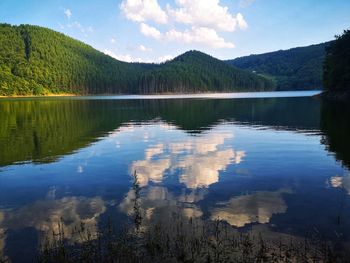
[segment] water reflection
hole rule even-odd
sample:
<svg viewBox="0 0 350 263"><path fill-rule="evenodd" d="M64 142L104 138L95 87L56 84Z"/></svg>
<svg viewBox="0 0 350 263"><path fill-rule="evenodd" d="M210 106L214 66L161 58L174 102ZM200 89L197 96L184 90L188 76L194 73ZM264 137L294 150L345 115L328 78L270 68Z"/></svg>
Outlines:
<svg viewBox="0 0 350 263"><path fill-rule="evenodd" d="M56 200L44 200L38 201L26 206L16 209L2 210L0 225L3 233L8 229L16 230L17 229L32 227L41 232L58 233L60 226L69 240L72 236L72 232L83 223L94 232L97 224L97 220L100 215L105 212L105 205L103 200L99 197L90 198L80 197L66 197Z"/></svg>
<svg viewBox="0 0 350 263"><path fill-rule="evenodd" d="M7 254L11 256L14 262L23 262L32 261L32 257L36 256L36 247L40 243L31 243L32 236L39 239L46 233L50 233L49 237L51 237L51 233L57 234L63 234L66 239L76 242L82 242L86 240L85 234L81 235L77 235L77 231L81 228L83 224L86 229L89 229L90 238L95 239L96 237L99 216L106 211L105 203L101 197L90 198L70 196L59 199L53 199L41 200L21 207L16 209L6 209L0 210L0 255ZM22 244L24 239L28 241L22 251L18 251L18 246L7 246L8 242L16 244ZM30 228L36 232L30 232L26 235L19 235L17 238L15 233L27 232ZM29 246L30 251L27 251L26 246ZM53 195L50 192L48 196ZM4 253L6 248L7 253Z"/></svg>
<svg viewBox="0 0 350 263"><path fill-rule="evenodd" d="M334 187L340 188L344 189L350 196L350 175L345 175L347 176L337 176L331 177L330 182L331 186Z"/></svg>
<svg viewBox="0 0 350 263"><path fill-rule="evenodd" d="M156 119L160 119L190 133L198 133L208 129L217 124L221 123L225 120L273 127L277 129L310 130L317 130L319 126L319 101L311 98L270 98L266 99L207 100L130 100L116 101L110 100L52 99L0 100L0 120L2 124L0 128L0 166L8 165L18 162L31 161L43 163L55 161L60 157L71 153L94 142L101 137L131 121L145 122Z"/></svg>
<svg viewBox="0 0 350 263"><path fill-rule="evenodd" d="M256 222L262 224L269 223L272 215L286 212L287 206L281 194L291 192L287 190L281 189L282 190L269 192L265 191L262 191L251 194L234 197L226 202L221 202L216 205L220 206L212 210L211 217L212 220L218 219L223 220L227 222L231 225L238 227L242 227L248 224Z"/></svg>
<svg viewBox="0 0 350 263"><path fill-rule="evenodd" d="M125 198L119 206L119 210L133 218L135 213L139 213L142 219L140 228L146 230L150 224L160 221L164 224L171 224L171 221L174 215L181 215L187 218L197 218L202 217L203 213L200 207L192 202L186 202L183 198L183 196L178 196L166 187L162 186L147 186L149 187L143 188L139 197L136 196L135 189L130 189L130 190ZM135 199L138 198L139 209L135 212Z"/></svg>
<svg viewBox="0 0 350 263"><path fill-rule="evenodd" d="M215 130L209 133L206 133L201 136L192 137L182 142L171 142L172 138L168 138L166 143L159 144L151 146L145 150L145 159L134 161L130 168L131 173L137 172L139 181L141 187L147 186L149 182L158 183L162 183L165 171L170 170L170 174L175 173L179 173L179 182L191 189L207 187L212 184L218 182L219 178L219 172L224 170L230 164L234 163L239 164L245 155L245 151L236 151L231 148L227 149L223 148L225 144L225 140L233 138L233 134L220 132Z"/></svg>
<svg viewBox="0 0 350 263"><path fill-rule="evenodd" d="M67 238L73 238L72 230L83 222L95 233L102 219L111 217L119 224L138 215L142 218L140 225L144 229L159 219L171 221L172 215L177 213L189 218L212 220L219 218L238 229L255 226L269 236L289 235L301 237L310 229L317 229L326 239L335 240L344 246L349 240L350 233L349 208L350 200L349 157L349 130L348 107L325 103L313 98L229 100L108 101L98 100L42 100L0 101L0 120L7 125L0 125L0 163L2 167L0 173L0 250L18 261L21 256L14 251L19 244L34 252L38 241L37 236L44 231L56 231L61 217ZM131 185L136 171L138 189Z"/></svg>
<svg viewBox="0 0 350 263"><path fill-rule="evenodd" d="M323 138L322 142L326 145L328 150L335 153L337 159L341 161L345 166L350 167L350 135L350 103L342 101L338 102L327 101L323 101L321 109L321 129L325 135Z"/></svg>

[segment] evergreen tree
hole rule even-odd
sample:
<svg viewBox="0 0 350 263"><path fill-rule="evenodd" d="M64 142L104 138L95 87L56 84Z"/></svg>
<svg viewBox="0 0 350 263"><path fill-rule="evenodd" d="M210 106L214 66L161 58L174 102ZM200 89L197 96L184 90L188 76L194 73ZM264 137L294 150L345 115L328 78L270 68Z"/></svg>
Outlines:
<svg viewBox="0 0 350 263"><path fill-rule="evenodd" d="M324 65L324 72L323 79L325 88L330 91L350 91L350 30L345 30L343 34L339 36L336 36L336 40L327 48L327 53Z"/></svg>

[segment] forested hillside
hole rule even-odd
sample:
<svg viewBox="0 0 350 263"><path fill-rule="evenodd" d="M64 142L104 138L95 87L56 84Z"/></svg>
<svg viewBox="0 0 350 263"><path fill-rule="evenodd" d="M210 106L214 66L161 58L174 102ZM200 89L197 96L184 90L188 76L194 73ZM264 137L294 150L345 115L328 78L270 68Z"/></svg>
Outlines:
<svg viewBox="0 0 350 263"><path fill-rule="evenodd" d="M225 64L220 60L198 51L189 51L152 70L147 71L143 74L139 85L142 93L175 92L180 92L219 91L231 91L233 86L235 91L251 91L274 90L273 82L268 79Z"/></svg>
<svg viewBox="0 0 350 263"><path fill-rule="evenodd" d="M342 35L336 37L336 40L327 48L327 52L324 69L324 85L327 90L330 91L350 92L350 30L346 30Z"/></svg>
<svg viewBox="0 0 350 263"><path fill-rule="evenodd" d="M83 43L70 38L64 35L42 27L25 25L12 26L3 23L0 27L0 94L5 95L17 95L55 93L76 93L80 94L95 93L101 93L124 92L128 91L130 87L135 86L137 81L135 73L140 73L143 69L143 65L137 64L131 64L118 61L98 51Z"/></svg>
<svg viewBox="0 0 350 263"><path fill-rule="evenodd" d="M227 63L238 67L270 78L274 80L278 90L295 90L318 89L322 88L322 78L323 64L325 57L325 49L332 42L327 42L321 44L284 50L257 55L252 55L231 60L226 61Z"/></svg>
<svg viewBox="0 0 350 263"><path fill-rule="evenodd" d="M8 24L0 24L0 95L39 95L53 93L93 94L140 93L187 92L218 91L242 91L269 90L274 89L273 82L259 76L228 66L223 62L199 52L190 52L161 65L151 64L121 62L106 55L81 42L49 29L28 25L12 26Z"/></svg>

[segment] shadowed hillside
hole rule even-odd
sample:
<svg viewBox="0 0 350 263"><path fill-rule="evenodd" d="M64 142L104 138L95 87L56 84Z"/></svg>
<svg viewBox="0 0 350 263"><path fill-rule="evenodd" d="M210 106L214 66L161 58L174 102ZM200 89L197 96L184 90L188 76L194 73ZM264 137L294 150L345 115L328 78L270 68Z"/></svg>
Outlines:
<svg viewBox="0 0 350 263"><path fill-rule="evenodd" d="M326 48L331 42L321 43L321 44L276 51L257 55L252 55L225 61L229 64L236 66L236 67L255 72L257 74L267 76L275 81L278 90L295 90L318 89L322 88L322 77L323 63L325 58Z"/></svg>

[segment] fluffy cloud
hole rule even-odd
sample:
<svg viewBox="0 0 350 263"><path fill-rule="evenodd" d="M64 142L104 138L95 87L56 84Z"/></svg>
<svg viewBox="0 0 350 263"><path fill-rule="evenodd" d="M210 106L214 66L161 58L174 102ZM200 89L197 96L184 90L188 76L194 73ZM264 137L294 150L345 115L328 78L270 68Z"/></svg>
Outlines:
<svg viewBox="0 0 350 263"><path fill-rule="evenodd" d="M108 55L118 60L126 62L134 62L145 63L149 63L152 61L141 59L143 58L135 57L131 56L133 55L127 54L115 54L113 51L106 49L103 52L107 55Z"/></svg>
<svg viewBox="0 0 350 263"><path fill-rule="evenodd" d="M210 28L204 27L194 27L190 30L187 30L183 32L174 29L167 32L163 38L167 41L176 41L182 43L190 44L193 43L198 44L202 44L214 48L234 48L234 44L230 42L226 42L224 38L220 37L215 30Z"/></svg>
<svg viewBox="0 0 350 263"><path fill-rule="evenodd" d="M66 9L65 8L64 13L69 20L72 15L72 13L70 9Z"/></svg>
<svg viewBox="0 0 350 263"><path fill-rule="evenodd" d="M125 15L128 19L137 22L144 22L148 20L154 21L154 22L163 24L167 23L168 17L165 11L162 10L157 1L158 0L124 0L121 4L121 8Z"/></svg>
<svg viewBox="0 0 350 263"><path fill-rule="evenodd" d="M140 32L144 35L148 37L149 37L159 40L157 39L161 39L162 35L160 31L154 27L148 25L144 23L141 23L140 26Z"/></svg>
<svg viewBox="0 0 350 263"><path fill-rule="evenodd" d="M220 31L227 31L232 32L237 28L243 29L247 27L247 24L244 20L243 16L239 13L235 16L229 13L228 7L220 5L220 0L176 0L178 7L174 9L168 5L167 9L170 16L174 18L177 22L194 26L199 27L208 27Z"/></svg>
<svg viewBox="0 0 350 263"><path fill-rule="evenodd" d="M173 59L175 56L171 55L164 55L157 58L159 59L157 61L160 63L162 63Z"/></svg>
<svg viewBox="0 0 350 263"><path fill-rule="evenodd" d="M247 22L244 19L243 15L239 13L238 13L236 17L237 24L240 29L246 29L248 26Z"/></svg>
<svg viewBox="0 0 350 263"><path fill-rule="evenodd" d="M229 12L228 7L220 4L220 0L175 0L176 6L167 5L166 12L161 8L156 0L124 0L121 5L122 10L128 19L140 23L140 31L144 36L152 38L159 41L168 42L175 42L189 44L198 44L214 48L234 48L234 44L226 40L222 37L218 35L218 31L228 32L232 32L238 29L245 29L249 26L241 13L233 14ZM170 21L185 25L189 25L191 27L180 30L172 23L173 28L162 32L155 27L145 23L147 21L152 21L160 24L166 24Z"/></svg>
<svg viewBox="0 0 350 263"><path fill-rule="evenodd" d="M231 42L226 42L224 38L220 37L215 30L210 28L204 27L192 27L191 30L179 31L175 29L170 30L163 34L159 30L144 23L140 23L140 30L143 35L153 38L157 40L161 40L167 42L176 42L188 44L200 44L214 48L234 48L234 44Z"/></svg>
<svg viewBox="0 0 350 263"><path fill-rule="evenodd" d="M140 45L136 48L140 51L145 52L149 52L153 50L150 48L148 48L141 44L142 45Z"/></svg>

